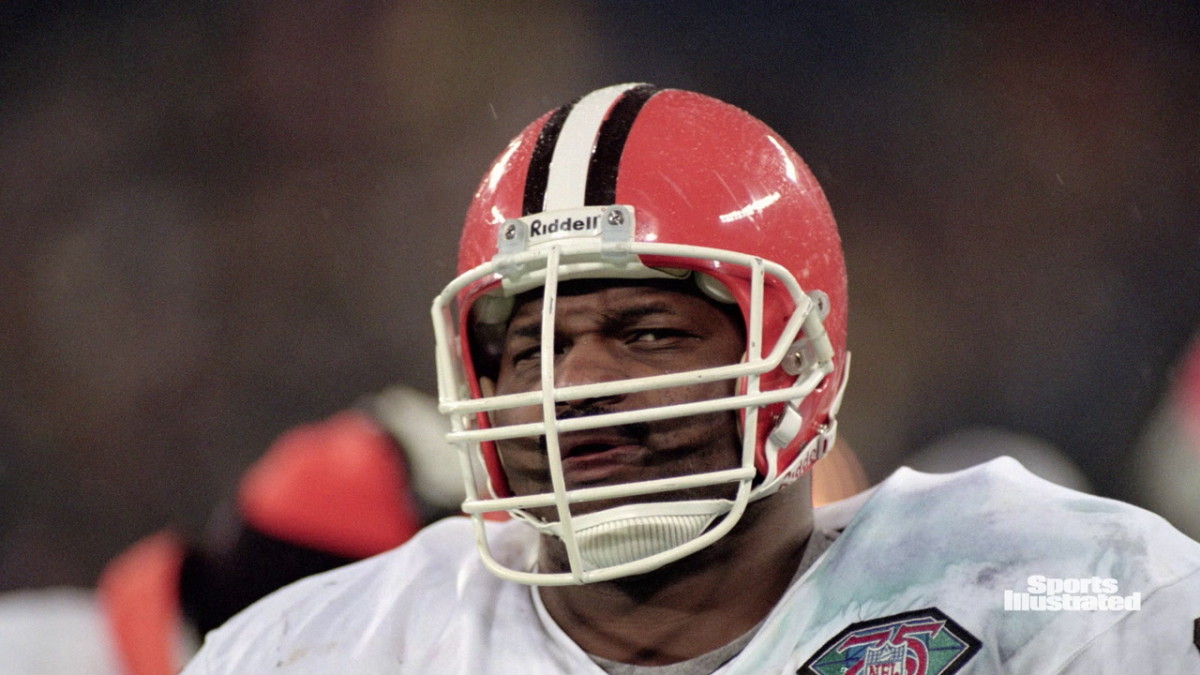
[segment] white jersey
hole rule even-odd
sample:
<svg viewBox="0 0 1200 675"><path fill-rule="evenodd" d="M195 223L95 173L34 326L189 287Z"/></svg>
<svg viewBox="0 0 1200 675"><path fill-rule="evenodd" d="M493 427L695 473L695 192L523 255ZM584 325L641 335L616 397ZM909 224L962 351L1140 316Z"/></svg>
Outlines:
<svg viewBox="0 0 1200 675"><path fill-rule="evenodd" d="M1021 673L1199 673L1200 545L1180 534L1159 517L1132 506L1067 490L1032 476L1009 458L953 474L933 475L902 469L868 494L817 510L819 526L843 530L837 540L788 590L740 653L715 672L724 674L799 674L920 675ZM185 675L452 673L604 673L541 609L532 588L496 578L479 563L470 522L458 517L433 525L397 550L296 583L264 599L211 634ZM495 555L508 565L525 562L536 536L526 524L517 521L494 524Z"/></svg>

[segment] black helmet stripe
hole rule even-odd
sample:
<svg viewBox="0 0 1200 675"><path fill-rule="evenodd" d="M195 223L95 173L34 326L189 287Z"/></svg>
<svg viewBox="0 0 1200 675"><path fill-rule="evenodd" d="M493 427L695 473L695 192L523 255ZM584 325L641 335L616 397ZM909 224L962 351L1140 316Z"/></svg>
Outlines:
<svg viewBox="0 0 1200 675"><path fill-rule="evenodd" d="M660 90L647 84L623 84L596 91L554 112L540 131L530 160L523 198L523 215L550 210L579 207L584 205L611 204L615 195L617 170L621 155L634 121L647 100Z"/></svg>
<svg viewBox="0 0 1200 675"><path fill-rule="evenodd" d="M551 159L565 120L572 110L574 103L570 103L555 110L540 131L531 157L526 179L523 201L523 216L542 211L550 172Z"/></svg>
<svg viewBox="0 0 1200 675"><path fill-rule="evenodd" d="M611 112L600 128L588 170L584 206L615 204L616 184L620 158L634 121L643 106L659 89L651 85L641 85L632 89L615 104Z"/></svg>

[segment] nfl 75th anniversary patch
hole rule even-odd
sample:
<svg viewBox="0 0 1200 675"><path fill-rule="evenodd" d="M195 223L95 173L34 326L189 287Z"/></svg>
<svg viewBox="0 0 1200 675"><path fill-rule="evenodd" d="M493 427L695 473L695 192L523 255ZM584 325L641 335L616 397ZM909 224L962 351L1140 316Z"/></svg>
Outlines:
<svg viewBox="0 0 1200 675"><path fill-rule="evenodd" d="M931 607L852 624L833 637L798 671L798 675L953 675L980 649L980 642L962 627L937 608Z"/></svg>

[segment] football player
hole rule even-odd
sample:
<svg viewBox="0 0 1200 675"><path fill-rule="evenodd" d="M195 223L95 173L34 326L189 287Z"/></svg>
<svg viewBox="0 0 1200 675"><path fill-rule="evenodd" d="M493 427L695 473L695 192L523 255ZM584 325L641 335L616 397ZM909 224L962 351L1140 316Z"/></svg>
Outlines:
<svg viewBox="0 0 1200 675"><path fill-rule="evenodd" d="M1148 512L1050 484L1006 458L943 476L902 470L862 495L814 510L809 470L832 445L849 368L846 275L838 231L821 187L785 139L738 107L692 92L627 83L598 90L543 115L518 134L486 172L465 218L457 276L433 302L441 408L451 419L470 519L452 518L430 526L395 551L301 582L263 600L211 634L186 675L370 673L859 673L863 674L1200 672L1200 654L1193 633L1200 610L1200 546Z"/></svg>

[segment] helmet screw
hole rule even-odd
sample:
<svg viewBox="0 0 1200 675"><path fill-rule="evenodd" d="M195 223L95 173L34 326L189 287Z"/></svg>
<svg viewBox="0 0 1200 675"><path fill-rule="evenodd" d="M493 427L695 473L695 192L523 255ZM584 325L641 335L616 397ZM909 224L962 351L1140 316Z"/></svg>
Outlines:
<svg viewBox="0 0 1200 675"><path fill-rule="evenodd" d="M515 238L517 233L516 224L510 221L505 227L503 235L506 240L511 240Z"/></svg>
<svg viewBox="0 0 1200 675"><path fill-rule="evenodd" d="M819 289L812 291L808 294L814 305L819 317L823 319L828 316L830 309L830 301L828 295Z"/></svg>
<svg viewBox="0 0 1200 675"><path fill-rule="evenodd" d="M607 215L607 221L609 225L618 226L623 223L624 219L622 211L613 208Z"/></svg>

